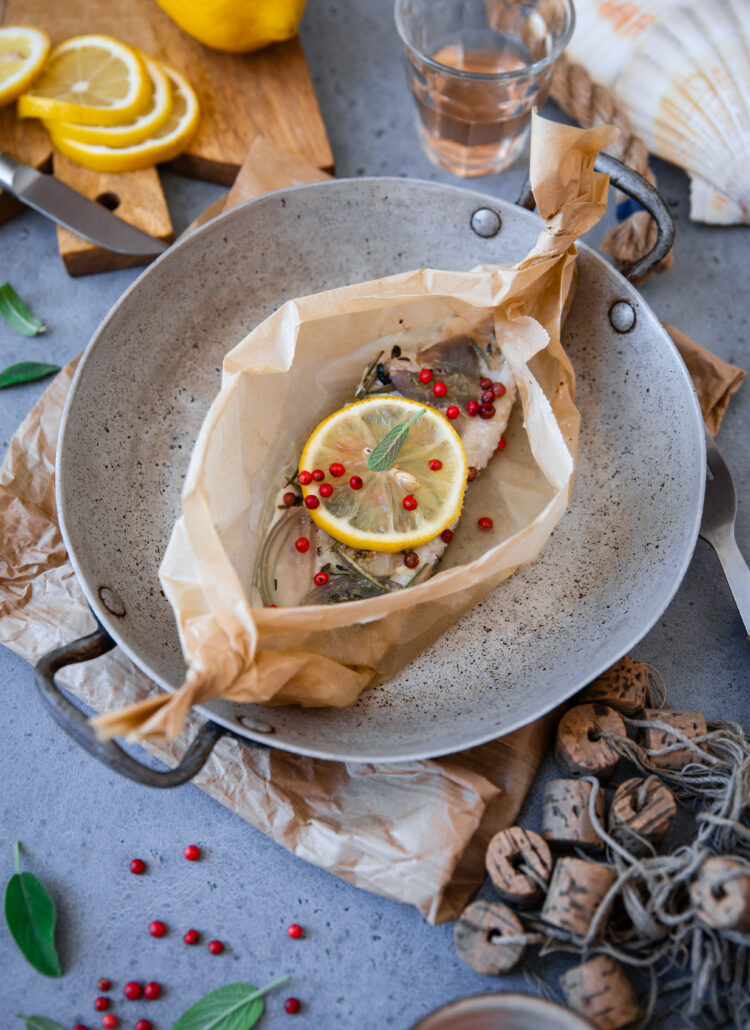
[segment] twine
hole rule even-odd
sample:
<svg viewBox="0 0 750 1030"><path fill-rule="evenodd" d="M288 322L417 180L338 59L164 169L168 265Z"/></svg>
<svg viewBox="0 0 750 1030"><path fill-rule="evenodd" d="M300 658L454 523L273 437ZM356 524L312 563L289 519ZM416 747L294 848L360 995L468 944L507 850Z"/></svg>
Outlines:
<svg viewBox="0 0 750 1030"><path fill-rule="evenodd" d="M565 112L585 129L603 122L613 124L620 130L620 137L608 148L613 156L644 176L652 185L656 186L656 179L648 164L648 150L643 140L634 133L629 117L623 107L619 105L611 89L594 82L585 67L571 61L563 54L556 64L553 76L551 96ZM639 211L631 215L610 232L602 243L602 250L611 254L617 267L621 269L640 259L652 249L657 240L657 225L647 212ZM671 250L655 267L656 272L665 272L675 259Z"/></svg>

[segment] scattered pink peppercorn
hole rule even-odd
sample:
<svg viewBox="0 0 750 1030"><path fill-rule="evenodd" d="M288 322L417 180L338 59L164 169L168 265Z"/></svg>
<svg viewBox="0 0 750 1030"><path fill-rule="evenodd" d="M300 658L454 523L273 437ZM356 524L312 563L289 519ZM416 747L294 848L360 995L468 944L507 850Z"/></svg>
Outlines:
<svg viewBox="0 0 750 1030"><path fill-rule="evenodd" d="M290 997L285 1000L284 1005L285 1011L290 1014L297 1014L300 1010L300 1003L298 999L294 997Z"/></svg>
<svg viewBox="0 0 750 1030"><path fill-rule="evenodd" d="M189 929L185 934L183 938L184 942L188 945L193 945L199 942L200 938L200 933L194 929Z"/></svg>
<svg viewBox="0 0 750 1030"><path fill-rule="evenodd" d="M454 420L459 417L460 413L460 409L455 405L450 405L446 410L446 417L451 420Z"/></svg>
<svg viewBox="0 0 750 1030"><path fill-rule="evenodd" d="M106 997L97 997L94 1002L94 1009L97 1011L106 1011L109 1007L110 1003L110 999Z"/></svg>
<svg viewBox="0 0 750 1030"><path fill-rule="evenodd" d="M495 400L495 395L492 389L490 389L483 392L480 397L482 403L491 403Z"/></svg>
<svg viewBox="0 0 750 1030"><path fill-rule="evenodd" d="M313 510L319 507L320 502L319 498L313 495L309 495L305 498L304 503L305 507L311 510Z"/></svg>
<svg viewBox="0 0 750 1030"><path fill-rule="evenodd" d="M113 1014L108 1014L103 1017L102 1022L102 1027L106 1030L115 1030L119 1023L118 1017Z"/></svg>
<svg viewBox="0 0 750 1030"><path fill-rule="evenodd" d="M101 978L97 980L97 989L103 992L110 990L111 986L111 981L107 978Z"/></svg>
<svg viewBox="0 0 750 1030"><path fill-rule="evenodd" d="M288 491L283 494L283 501L285 505L289 507L294 506L297 496L294 492Z"/></svg>
<svg viewBox="0 0 750 1030"><path fill-rule="evenodd" d="M488 517L481 517L478 521L478 528L481 530L491 530L493 527L493 520Z"/></svg>
<svg viewBox="0 0 750 1030"><path fill-rule="evenodd" d="M325 585L329 580L328 573L322 571L315 574L314 578L314 582L319 586Z"/></svg>
<svg viewBox="0 0 750 1030"><path fill-rule="evenodd" d="M301 470L298 475L298 480L301 485L309 485L312 481L312 474L308 471Z"/></svg>
<svg viewBox="0 0 750 1030"><path fill-rule="evenodd" d="M428 384L432 381L433 373L430 369L425 368L420 371L419 376L420 381L424 384Z"/></svg>
<svg viewBox="0 0 750 1030"><path fill-rule="evenodd" d="M329 472L333 477L338 478L345 474L345 469L344 465L338 462L333 462L329 467Z"/></svg>
<svg viewBox="0 0 750 1030"><path fill-rule="evenodd" d="M295 923L289 926L287 930L288 936L293 939L300 939L303 935L303 930L301 926Z"/></svg>
<svg viewBox="0 0 750 1030"><path fill-rule="evenodd" d="M479 412L479 402L476 400L470 400L467 404L467 415L472 418L477 416Z"/></svg>
<svg viewBox="0 0 750 1030"><path fill-rule="evenodd" d="M153 1030L152 1024L149 1020L141 1019L135 1025L134 1030Z"/></svg>
<svg viewBox="0 0 750 1030"><path fill-rule="evenodd" d="M416 568L419 564L419 559L418 555L414 552L407 552L404 556L404 563L408 568L412 569Z"/></svg>
<svg viewBox="0 0 750 1030"><path fill-rule="evenodd" d="M143 991L144 997L148 1000L154 1000L158 999L161 993L161 985L157 982L149 982L144 987Z"/></svg>
<svg viewBox="0 0 750 1030"><path fill-rule="evenodd" d="M275 604L270 604L265 606L267 608L276 608L279 607Z"/></svg>
<svg viewBox="0 0 750 1030"><path fill-rule="evenodd" d="M437 397L444 397L447 393L447 387L445 383L441 381L436 381L433 387L433 394Z"/></svg>
<svg viewBox="0 0 750 1030"><path fill-rule="evenodd" d="M312 473L312 477L314 481L321 482L325 478L325 474L323 470L319 469L315 469Z"/></svg>
<svg viewBox="0 0 750 1030"><path fill-rule="evenodd" d="M438 471L442 469L443 465L442 461L439 459L431 459L428 464L429 469L433 471Z"/></svg>
<svg viewBox="0 0 750 1030"><path fill-rule="evenodd" d="M492 385L492 390L495 397L498 398L504 396L506 392L506 386L501 382L493 382Z"/></svg>
<svg viewBox="0 0 750 1030"><path fill-rule="evenodd" d="M183 853L186 860L193 862L199 860L201 856L200 848L193 844L186 846Z"/></svg>
<svg viewBox="0 0 750 1030"><path fill-rule="evenodd" d="M506 447L507 443L506 437L502 436L501 437L497 446L497 450L502 450Z"/></svg>
<svg viewBox="0 0 750 1030"><path fill-rule="evenodd" d="M413 495L406 495L402 501L402 505L405 510L412 511L417 509L418 505L417 501Z"/></svg>
<svg viewBox="0 0 750 1030"><path fill-rule="evenodd" d="M208 945L208 949L211 954L216 955L221 954L224 950L224 946L222 942L217 940L211 940Z"/></svg>
<svg viewBox="0 0 750 1030"><path fill-rule="evenodd" d="M142 994L142 988L140 983L133 981L127 983L124 988L124 995L129 1000L136 1000L140 998Z"/></svg>
<svg viewBox="0 0 750 1030"><path fill-rule="evenodd" d="M491 403L482 403L479 408L479 416L483 419L489 419L495 416L495 406Z"/></svg>
<svg viewBox="0 0 750 1030"><path fill-rule="evenodd" d="M362 488L363 484L361 477L355 475L355 476L350 477L349 482L350 487L355 490L358 490Z"/></svg>
<svg viewBox="0 0 750 1030"><path fill-rule="evenodd" d="M130 866L130 872L136 875L140 875L144 873L146 869L145 863L140 859L136 858L131 861Z"/></svg>
<svg viewBox="0 0 750 1030"><path fill-rule="evenodd" d="M485 377L480 380L480 389L485 390L491 388L492 384L491 380Z"/></svg>
<svg viewBox="0 0 750 1030"><path fill-rule="evenodd" d="M82 1024L76 1024L76 1026L72 1029L75 1030L87 1030L89 1029Z"/></svg>
<svg viewBox="0 0 750 1030"><path fill-rule="evenodd" d="M319 489L319 493L321 497L327 498L331 496L333 491L333 486L329 483L322 483Z"/></svg>
<svg viewBox="0 0 750 1030"><path fill-rule="evenodd" d="M450 529L445 529L440 534L441 538L446 544L451 542L454 536L454 532Z"/></svg>
<svg viewBox="0 0 750 1030"><path fill-rule="evenodd" d="M149 932L151 936L159 938L164 936L166 933L166 925L160 920L151 921L149 928Z"/></svg>
<svg viewBox="0 0 750 1030"><path fill-rule="evenodd" d="M304 537L299 537L295 542L295 546L296 550L300 553L304 553L308 551L310 546L310 542L308 538Z"/></svg>
<svg viewBox="0 0 750 1030"><path fill-rule="evenodd" d="M469 466L467 472L467 482L471 482L475 480L478 476L478 472L477 468L473 466Z"/></svg>

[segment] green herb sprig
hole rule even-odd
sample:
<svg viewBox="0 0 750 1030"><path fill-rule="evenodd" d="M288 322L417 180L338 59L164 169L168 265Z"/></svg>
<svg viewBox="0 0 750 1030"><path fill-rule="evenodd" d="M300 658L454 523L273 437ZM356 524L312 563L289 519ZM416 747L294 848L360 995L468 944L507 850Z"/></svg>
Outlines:
<svg viewBox="0 0 750 1030"><path fill-rule="evenodd" d="M20 842L14 842L14 855L16 871L7 884L4 901L5 918L12 937L28 962L43 975L51 977L61 977L61 967L54 940L56 916L55 905L43 884L31 873L20 871Z"/></svg>
<svg viewBox="0 0 750 1030"><path fill-rule="evenodd" d="M28 337L32 337L45 332L47 327L29 308L13 289L9 282L5 282L0 287L0 315L14 330Z"/></svg>
<svg viewBox="0 0 750 1030"><path fill-rule="evenodd" d="M213 991L200 1000L179 1017L171 1030L250 1030L257 1023L264 1010L262 996L289 980L291 975L287 974L262 988L257 988L249 984L240 983L228 985Z"/></svg>
<svg viewBox="0 0 750 1030"><path fill-rule="evenodd" d="M427 412L424 408L407 420L393 427L373 449L367 460L367 467L372 471L380 472L389 469L395 462L406 441L411 425Z"/></svg>

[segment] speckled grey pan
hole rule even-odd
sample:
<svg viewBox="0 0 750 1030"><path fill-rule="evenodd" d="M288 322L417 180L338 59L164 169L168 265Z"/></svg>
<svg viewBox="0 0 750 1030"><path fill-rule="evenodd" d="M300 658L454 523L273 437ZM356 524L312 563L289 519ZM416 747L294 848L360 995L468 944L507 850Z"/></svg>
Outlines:
<svg viewBox="0 0 750 1030"><path fill-rule="evenodd" d="M58 455L58 501L64 539L87 596L98 618L131 658L168 691L182 684L184 667L172 612L160 589L157 570L179 508L180 490L194 439L219 384L223 353L289 297L424 266L455 269L520 259L537 239L539 217L477 192L450 186L396 179L333 180L277 192L237 208L202 228L159 259L125 294L96 333L79 368L67 407ZM580 248L580 282L563 337L579 377L577 400L584 421L573 502L538 561L514 575L387 685L365 693L354 706L341 710L270 709L219 702L205 706L205 714L241 734L291 751L337 759L398 761L448 753L497 737L533 719L560 703L634 646L662 613L683 577L695 544L702 504L705 453L700 415L691 382L672 343L636 290L590 249ZM473 211L485 205L502 215L501 231L483 239L470 226ZM116 591L126 614L114 616L101 600L102 587ZM619 298L629 302L616 308L621 329L637 316L629 333L615 331L610 308Z"/></svg>

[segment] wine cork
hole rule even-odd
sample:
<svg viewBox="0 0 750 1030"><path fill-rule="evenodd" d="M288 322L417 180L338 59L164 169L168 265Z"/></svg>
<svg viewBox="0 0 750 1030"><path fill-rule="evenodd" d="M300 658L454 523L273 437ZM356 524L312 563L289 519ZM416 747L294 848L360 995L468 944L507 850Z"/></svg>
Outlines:
<svg viewBox="0 0 750 1030"><path fill-rule="evenodd" d="M594 862L565 856L557 861L540 918L549 924L582 936L587 934L595 914L608 891L617 878L615 872L606 866ZM608 910L599 923L598 935L602 934L606 925Z"/></svg>
<svg viewBox="0 0 750 1030"><path fill-rule="evenodd" d="M466 908L454 927L454 942L459 958L477 972L487 975L501 975L510 971L521 961L526 951L524 942L502 943L523 935L524 931L520 920L506 905L484 901L476 901Z"/></svg>
<svg viewBox="0 0 750 1030"><path fill-rule="evenodd" d="M650 752L668 750L661 754L650 754L651 762L658 768L680 770L690 762L700 761L700 755L688 747L678 745L678 737L666 730L654 728L642 729L641 738L642 746ZM706 719L700 711L683 711L664 709L646 709L643 714L643 718L649 720L657 720L670 726L690 739L706 735Z"/></svg>
<svg viewBox="0 0 750 1030"><path fill-rule="evenodd" d="M522 907L531 907L542 897L552 871L552 857L547 843L535 832L512 826L495 834L489 843L486 854L486 867L496 891L505 900Z"/></svg>
<svg viewBox="0 0 750 1030"><path fill-rule="evenodd" d="M641 856L651 853L648 844L656 848L661 844L676 814L676 803L673 793L654 775L645 778L637 777L628 780L619 785L612 799L609 810L608 825L610 834L634 855Z"/></svg>
<svg viewBox="0 0 750 1030"><path fill-rule="evenodd" d="M560 977L560 984L568 1006L587 1018L600 1030L620 1030L642 1017L642 1010L622 965L609 956L600 955L568 971Z"/></svg>
<svg viewBox="0 0 750 1030"><path fill-rule="evenodd" d="M585 688L579 696L580 703L602 703L624 714L631 716L642 710L647 704L650 674L649 666L626 656Z"/></svg>
<svg viewBox="0 0 750 1030"><path fill-rule="evenodd" d="M706 860L699 869L697 878L691 886L691 897L696 907L698 917L705 925L721 930L731 930L743 933L750 933L750 866L736 859L721 857L714 857Z"/></svg>
<svg viewBox="0 0 750 1030"><path fill-rule="evenodd" d="M555 748L555 759L562 771L572 777L594 775L606 781L613 773L621 756L610 741L601 736L607 732L626 739L626 728L621 716L614 710L599 703L581 705L571 709L564 715L558 726Z"/></svg>
<svg viewBox="0 0 750 1030"><path fill-rule="evenodd" d="M576 846L588 850L602 847L602 842L590 818L589 811L590 797L593 787L589 782L573 779L556 779L547 782L544 787L541 833L544 840L553 847L563 848ZM595 811L597 817L602 824L605 817L605 791L600 788L596 790Z"/></svg>

